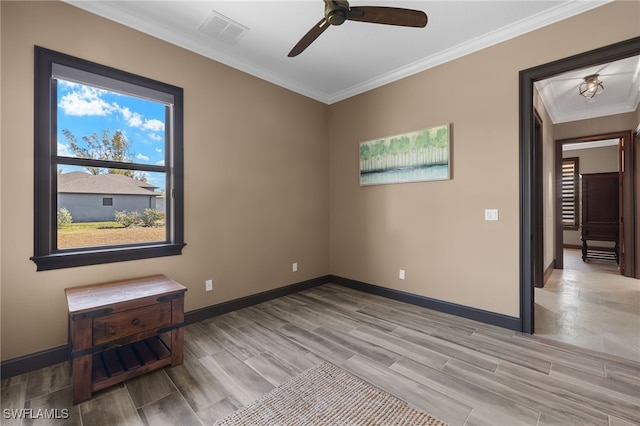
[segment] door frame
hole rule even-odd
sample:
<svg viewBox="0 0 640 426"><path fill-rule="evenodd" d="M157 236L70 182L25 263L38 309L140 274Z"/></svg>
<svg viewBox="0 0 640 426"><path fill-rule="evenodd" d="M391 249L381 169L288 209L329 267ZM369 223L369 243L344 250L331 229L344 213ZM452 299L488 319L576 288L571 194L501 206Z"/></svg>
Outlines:
<svg viewBox="0 0 640 426"><path fill-rule="evenodd" d="M534 111L533 123L534 127L533 152L533 173L537 177L532 190L536 200L535 214L537 223L544 223L543 170L544 163L543 156L543 120L535 108ZM545 266L544 261L544 227L540 226L534 229L533 240L534 249L533 256L533 283L534 287L540 288L544 287Z"/></svg>
<svg viewBox="0 0 640 426"><path fill-rule="evenodd" d="M534 333L534 276L536 244L535 231L545 225L536 214L539 208L540 198L536 192L537 184L542 178L536 171L534 161L537 155L534 140L534 119L533 86L534 82L573 70L606 63L622 59L640 54L640 36L631 39L545 64L520 71L519 76L519 124L520 158L520 195L519 199L520 217L519 243L520 247L519 259L520 267L519 275L520 289L520 331L530 334Z"/></svg>

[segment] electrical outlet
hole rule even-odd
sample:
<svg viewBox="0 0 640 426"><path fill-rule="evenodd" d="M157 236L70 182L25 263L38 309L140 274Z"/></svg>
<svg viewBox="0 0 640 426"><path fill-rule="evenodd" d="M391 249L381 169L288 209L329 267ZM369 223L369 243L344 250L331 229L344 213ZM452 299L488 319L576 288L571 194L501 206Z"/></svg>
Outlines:
<svg viewBox="0 0 640 426"><path fill-rule="evenodd" d="M205 291L212 291L213 289L213 281L210 279L209 279L205 281Z"/></svg>
<svg viewBox="0 0 640 426"><path fill-rule="evenodd" d="M404 280L405 278L405 270L401 269L399 271L399 279L400 279Z"/></svg>
<svg viewBox="0 0 640 426"><path fill-rule="evenodd" d="M297 272L298 270L298 263L296 262L295 261L292 265L292 270L293 272Z"/></svg>

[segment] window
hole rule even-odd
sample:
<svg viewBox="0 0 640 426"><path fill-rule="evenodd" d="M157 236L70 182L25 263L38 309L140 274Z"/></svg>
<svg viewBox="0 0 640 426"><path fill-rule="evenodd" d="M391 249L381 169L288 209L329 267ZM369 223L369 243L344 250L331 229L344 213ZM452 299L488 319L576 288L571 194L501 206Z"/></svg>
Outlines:
<svg viewBox="0 0 640 426"><path fill-rule="evenodd" d="M579 157L573 157L571 158L563 158L562 165L562 215L562 223L564 229L570 229L574 230L578 228L579 184Z"/></svg>
<svg viewBox="0 0 640 426"><path fill-rule="evenodd" d="M181 254L184 245L183 226L183 90L177 87L35 46L35 174L34 260L38 271Z"/></svg>

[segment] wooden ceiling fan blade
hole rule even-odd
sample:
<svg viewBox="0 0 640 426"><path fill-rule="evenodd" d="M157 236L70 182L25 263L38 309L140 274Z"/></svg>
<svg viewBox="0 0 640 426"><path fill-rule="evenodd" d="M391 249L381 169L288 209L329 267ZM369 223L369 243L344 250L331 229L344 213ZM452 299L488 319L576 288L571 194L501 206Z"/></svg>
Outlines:
<svg viewBox="0 0 640 426"><path fill-rule="evenodd" d="M370 6L358 6L356 7L351 7L347 18L348 20L373 23L392 25L414 27L426 27L428 19L427 16L423 11L399 8Z"/></svg>
<svg viewBox="0 0 640 426"><path fill-rule="evenodd" d="M326 19L324 18L321 20L305 34L289 53L287 57L295 57L301 53L316 39L330 26Z"/></svg>

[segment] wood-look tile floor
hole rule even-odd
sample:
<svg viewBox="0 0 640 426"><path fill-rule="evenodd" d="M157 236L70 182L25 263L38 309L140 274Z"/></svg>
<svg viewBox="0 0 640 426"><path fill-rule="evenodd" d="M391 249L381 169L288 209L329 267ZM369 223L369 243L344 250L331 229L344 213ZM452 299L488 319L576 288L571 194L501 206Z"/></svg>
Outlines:
<svg viewBox="0 0 640 426"><path fill-rule="evenodd" d="M640 424L640 363L534 336L526 335L364 293L337 285L328 284L187 326L185 332L185 361L183 365L159 370L98 393L89 401L73 406L67 364L63 363L2 381L2 409L28 408L69 409L69 419L51 421L2 419L2 424L131 425L207 425L258 398L280 384L323 360L329 361L419 408L454 425L599 425L616 426Z"/></svg>
<svg viewBox="0 0 640 426"><path fill-rule="evenodd" d="M592 260L584 263L581 258L581 251L576 249L564 249L564 270L554 270L544 288L535 288L535 331L536 335L619 356L640 362L640 280L621 276L616 262Z"/></svg>

